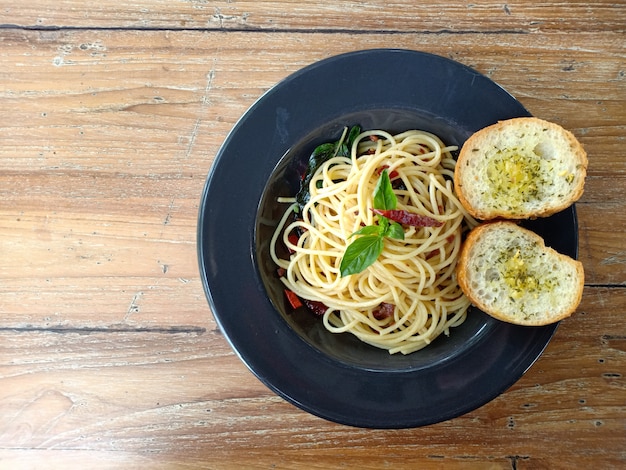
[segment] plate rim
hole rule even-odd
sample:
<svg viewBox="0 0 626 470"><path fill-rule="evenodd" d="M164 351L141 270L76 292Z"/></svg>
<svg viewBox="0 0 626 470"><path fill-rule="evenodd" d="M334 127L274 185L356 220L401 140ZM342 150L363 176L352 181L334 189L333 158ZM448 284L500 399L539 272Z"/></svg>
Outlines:
<svg viewBox="0 0 626 470"><path fill-rule="evenodd" d="M320 407L319 400L312 399L304 389L300 394L285 390L283 381L277 384L276 377L266 370L267 364L261 365L255 354L254 347L261 348L260 339L253 347L244 345L237 335L237 331L232 331L220 306L218 287L211 287L209 280L209 270L206 265L205 224L208 213L207 201L212 184L218 176L229 146L244 122L253 115L255 111L283 87L316 69L332 66L333 62L361 56L400 54L446 62L451 67L470 71L493 85L517 104L521 111L531 115L513 96L500 85L467 66L448 58L426 52L403 49L376 48L349 52L332 56L313 63L294 72L278 82L259 97L236 122L221 146L210 169L202 192L198 215L197 236L197 254L203 288L216 322L232 349L253 374L272 391L298 407L316 416L345 425L369 428L400 428L417 427L436 423L457 417L486 404L505 391L522 377L541 355L558 327L558 323L538 328L541 340L540 348L534 348L530 358L525 359L523 369L502 382L488 394L484 394L470 403L455 406L431 416L411 416L386 420L337 412L330 407ZM403 380L415 380L414 372L398 371L394 372L370 371L348 367L344 364L334 362L300 338L285 338L286 331L279 328L275 333L275 338L297 349L297 354L306 355L322 364L350 377L359 376L364 380L378 383L383 376L388 378L390 374ZM575 207L571 206L572 216L577 234L577 220ZM255 271L254 276L261 282L256 264L251 260ZM254 247L254 240L249 240L248 251ZM252 223L252 232L254 237L256 223ZM294 370L288 370L287 375L294 375ZM283 154L276 156L276 164Z"/></svg>

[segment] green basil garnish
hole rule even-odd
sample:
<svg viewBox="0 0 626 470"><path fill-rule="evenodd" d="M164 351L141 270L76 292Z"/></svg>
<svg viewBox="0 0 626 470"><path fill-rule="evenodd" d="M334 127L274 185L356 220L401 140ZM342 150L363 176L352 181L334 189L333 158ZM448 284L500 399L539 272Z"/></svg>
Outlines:
<svg viewBox="0 0 626 470"><path fill-rule="evenodd" d="M386 233L386 236L396 239L404 240L404 230L402 226L397 222L392 222L389 227L389 228Z"/></svg>
<svg viewBox="0 0 626 470"><path fill-rule="evenodd" d="M340 265L341 276L345 276L358 273L362 271L372 264L376 260L383 250L383 237L379 235L366 235L357 239L348 246L345 252Z"/></svg>
<svg viewBox="0 0 626 470"><path fill-rule="evenodd" d="M374 191L373 196L374 199L373 204L375 209L388 210L395 209L397 204L397 198L393 190L390 179L388 175L388 170L384 169L381 174Z"/></svg>
<svg viewBox="0 0 626 470"><path fill-rule="evenodd" d="M400 224L379 215L378 224L366 226L351 234L350 237L357 235L363 235L348 246L340 264L341 277L359 273L374 263L382 252L384 245L383 238L387 237L404 240L404 230ZM393 191L387 169L384 169L381 174L374 191L374 209L391 210L396 209L397 197Z"/></svg>
<svg viewBox="0 0 626 470"><path fill-rule="evenodd" d="M310 197L309 186L312 178L321 165L330 159L338 155L343 156L349 156L351 147L357 137L361 132L360 126L354 126L349 129L345 128L340 139L336 142L326 143L320 145L316 147L309 158L306 170L300 184L300 188L296 196L296 202L298 203L299 211L302 212L304 205L309 201Z"/></svg>
<svg viewBox="0 0 626 470"><path fill-rule="evenodd" d="M355 235L380 235L384 230L384 228L380 225L368 225L370 226L365 226L350 235L349 238Z"/></svg>

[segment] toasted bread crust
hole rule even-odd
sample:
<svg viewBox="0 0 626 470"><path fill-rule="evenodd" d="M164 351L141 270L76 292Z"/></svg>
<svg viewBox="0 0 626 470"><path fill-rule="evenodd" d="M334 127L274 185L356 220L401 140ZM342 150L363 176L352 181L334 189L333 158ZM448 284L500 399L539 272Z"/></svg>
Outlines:
<svg viewBox="0 0 626 470"><path fill-rule="evenodd" d="M577 308L581 300L584 284L584 271L581 263L546 246L543 239L538 235L510 221L496 221L482 224L471 231L463 245L456 271L458 283L464 293L475 306L495 318L510 323L529 326L541 326L559 321L571 315ZM476 258L481 252L494 253L508 243L507 237L526 241L531 244L537 256L543 254L550 259L550 265L555 267L549 272L545 271L545 278L563 280L563 287L559 287L557 292L549 290L538 294L531 292L523 292L520 297L513 302L495 302L488 297L493 294L483 287L489 282L487 269L492 268L501 273L502 266L490 261L482 273L477 267ZM528 315L524 313L524 305L535 305L540 304L545 306L545 310ZM506 291L506 280L500 276L494 291ZM551 296L556 296L557 300L550 300ZM510 259L502 258L504 264ZM558 306L552 305L558 301ZM493 286L493 279L489 285Z"/></svg>
<svg viewBox="0 0 626 470"><path fill-rule="evenodd" d="M572 133L553 123L532 117L523 117L502 121L477 131L466 141L461 150L457 162L454 175L455 191L461 203L472 216L481 220L490 220L498 218L513 219L517 220L538 217L546 217L566 208L582 197L588 162L585 150ZM560 194L533 201L530 205L525 203L517 207L507 207L504 200L500 200L484 176L484 171L476 171L476 165L487 166L487 156L496 145L501 145L505 150L513 141L522 148L524 152L537 152L537 137L528 137L533 133L541 132L541 138L549 143L551 150L558 152L558 160L571 167L571 173L566 174L573 179ZM539 174L542 178L559 180L559 175L549 175L542 169Z"/></svg>

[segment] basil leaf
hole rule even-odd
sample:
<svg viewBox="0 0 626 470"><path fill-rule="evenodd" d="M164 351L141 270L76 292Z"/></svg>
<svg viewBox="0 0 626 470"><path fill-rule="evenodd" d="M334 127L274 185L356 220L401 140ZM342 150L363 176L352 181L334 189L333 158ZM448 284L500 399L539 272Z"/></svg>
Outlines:
<svg viewBox="0 0 626 470"><path fill-rule="evenodd" d="M383 230L382 226L376 225L369 225L363 227L357 231L349 235L348 239L349 238L355 235L377 235L382 236Z"/></svg>
<svg viewBox="0 0 626 470"><path fill-rule="evenodd" d="M310 182L312 178L320 166L330 159L338 155L343 156L349 156L351 147L355 140L361 132L360 126L354 126L346 133L345 127L341 138L335 142L321 144L315 148L309 159L307 167L303 177L301 181L300 188L296 196L296 200L299 207L299 212L302 212L304 206L310 198L309 188Z"/></svg>
<svg viewBox="0 0 626 470"><path fill-rule="evenodd" d="M320 166L335 155L335 151L337 147L337 143L324 143L315 148L309 159L307 168L300 184L300 189L296 196L296 200L299 206L301 211L310 198L309 188L310 182L315 173Z"/></svg>
<svg viewBox="0 0 626 470"><path fill-rule="evenodd" d="M360 126L357 125L352 127L349 132L348 135L346 142L349 149L351 149L352 146L357 137L361 134L362 131Z"/></svg>
<svg viewBox="0 0 626 470"><path fill-rule="evenodd" d="M404 230L400 224L396 222L391 222L384 234L384 236L387 236L391 238L402 240L404 240Z"/></svg>
<svg viewBox="0 0 626 470"><path fill-rule="evenodd" d="M397 198L393 190L387 169L384 169L381 173L380 177L377 183L373 194L374 202L374 209L391 210L396 208L397 202Z"/></svg>
<svg viewBox="0 0 626 470"><path fill-rule="evenodd" d="M381 227L381 236L385 236L388 230L389 226L389 220L387 217L381 216L379 214L378 221L378 226Z"/></svg>
<svg viewBox="0 0 626 470"><path fill-rule="evenodd" d="M339 142L338 148L336 154L342 156L349 157L353 143L361 132L360 126L353 126L348 131L344 140Z"/></svg>
<svg viewBox="0 0 626 470"><path fill-rule="evenodd" d="M340 270L341 276L346 276L359 273L375 262L383 249L383 237L375 235L366 235L357 239L348 246L340 264Z"/></svg>

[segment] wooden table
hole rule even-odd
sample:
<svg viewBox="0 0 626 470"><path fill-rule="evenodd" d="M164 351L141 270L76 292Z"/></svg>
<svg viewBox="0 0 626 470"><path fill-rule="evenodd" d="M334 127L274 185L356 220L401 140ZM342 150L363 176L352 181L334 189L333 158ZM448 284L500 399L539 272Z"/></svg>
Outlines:
<svg viewBox="0 0 626 470"><path fill-rule="evenodd" d="M273 2L188 0L0 1L0 468L336 468L447 468L491 469L618 468L626 464L626 160L624 156L626 113L626 4L622 1L544 3L524 0L510 2L372 1L367 2L279 0ZM585 194L579 203L580 257L586 269L585 295L577 313L563 322L542 357L521 380L500 397L467 415L428 427L400 430L369 430L338 425L307 414L270 392L239 360L217 328L204 295L196 261L196 221L202 188L217 150L236 120L264 91L289 74L317 60L348 51L378 47L407 48L439 54L472 67L501 84L538 117L557 122L575 133L589 152L589 168Z"/></svg>

